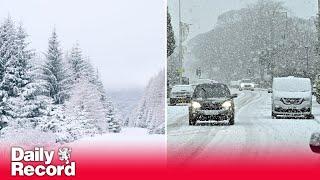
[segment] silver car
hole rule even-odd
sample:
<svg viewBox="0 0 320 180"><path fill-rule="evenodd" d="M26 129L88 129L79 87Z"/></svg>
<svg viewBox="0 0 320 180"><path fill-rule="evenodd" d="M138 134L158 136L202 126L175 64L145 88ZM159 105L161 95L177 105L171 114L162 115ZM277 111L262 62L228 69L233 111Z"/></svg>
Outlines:
<svg viewBox="0 0 320 180"><path fill-rule="evenodd" d="M172 89L170 95L170 105L175 105L181 103L190 103L193 91L193 87L190 85L174 85Z"/></svg>

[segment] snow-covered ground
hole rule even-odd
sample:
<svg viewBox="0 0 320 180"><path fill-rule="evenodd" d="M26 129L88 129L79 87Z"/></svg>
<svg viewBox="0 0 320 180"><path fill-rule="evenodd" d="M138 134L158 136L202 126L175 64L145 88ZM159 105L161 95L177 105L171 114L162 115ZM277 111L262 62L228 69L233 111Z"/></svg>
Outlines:
<svg viewBox="0 0 320 180"><path fill-rule="evenodd" d="M114 133L99 135L92 137L84 138L69 144L64 145L72 148L73 154L73 159L78 160L81 162L86 162L87 160L97 162L101 162L105 165L114 167L116 165L131 165L138 166L136 165L155 164L165 166L166 164L166 140L165 135L152 135L148 134L148 130L141 128L124 128L121 133Z"/></svg>
<svg viewBox="0 0 320 180"><path fill-rule="evenodd" d="M88 137L80 139L79 140L72 143L71 142L72 145L87 144L93 144L91 143L97 144L101 143L102 144L107 144L111 147L120 146L127 146L131 144L134 145L138 145L136 146L147 144L153 145L159 144L165 146L165 137L164 135L152 134L153 135L148 134L148 129L142 128L125 128L120 132L122 133L109 133L101 135L97 135L93 137Z"/></svg>
<svg viewBox="0 0 320 180"><path fill-rule="evenodd" d="M215 124L202 123L197 126L188 126L188 108L185 106L168 106L168 159L169 163L180 164L188 164L194 161L201 162L205 161L209 162L211 157L218 157L226 163L232 160L238 160L236 158L247 157L251 160L267 161L276 159L285 161L288 156L296 155L296 157L303 158L306 162L315 163L320 162L319 155L312 153L309 147L309 141L312 133L320 130L320 105L313 101L313 113L315 116L315 120L303 119L271 119L271 96L265 91L259 90L254 92L248 91L239 92L239 96L235 99L236 109L236 117L234 126L229 126L224 123L213 123Z"/></svg>

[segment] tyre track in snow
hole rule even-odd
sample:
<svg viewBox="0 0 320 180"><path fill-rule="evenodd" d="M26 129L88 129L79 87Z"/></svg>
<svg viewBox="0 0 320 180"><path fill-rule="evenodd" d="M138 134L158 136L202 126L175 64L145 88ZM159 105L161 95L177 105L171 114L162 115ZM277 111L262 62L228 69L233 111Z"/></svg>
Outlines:
<svg viewBox="0 0 320 180"><path fill-rule="evenodd" d="M246 135L245 136L246 141L245 145L240 153L240 156L246 156L248 161L256 161L267 160L275 154L275 148L278 149L279 144L288 144L288 138L283 135L284 133L279 126L279 124L275 123L271 116L271 105L269 102L272 97L261 94L260 93L260 97L244 108L242 110L240 113L241 120L246 123L245 130ZM310 121L303 119L290 119L291 123L287 122L288 126L296 121ZM287 120L288 119L278 119L275 121L286 123ZM248 113L254 109L260 109L256 113ZM270 108L266 111L260 110L267 107ZM241 118L241 113L243 115ZM268 112L268 114L264 113ZM250 114L250 116L247 115Z"/></svg>
<svg viewBox="0 0 320 180"><path fill-rule="evenodd" d="M239 119L243 120L241 122L245 123L246 125L245 127L244 125L245 133L245 141L246 141L245 145L241 151L240 153L240 157L243 156L248 157L248 155L250 155L249 157L257 157L259 153L259 152L256 147L253 147L257 144L259 144L259 147L261 147L261 142L263 142L264 141L260 141L260 137L256 137L261 134L259 133L257 133L256 130L256 126L261 124L253 121L254 118L257 122L259 119L260 118L252 117L248 117L246 112L249 108L252 112L253 111L257 108L257 104L255 103L261 102L262 97L260 92L258 98L253 101L245 107L239 112ZM254 144L251 143L255 142L254 143Z"/></svg>
<svg viewBox="0 0 320 180"><path fill-rule="evenodd" d="M188 163L194 158L196 158L206 147L211 141L216 140L215 137L218 133L226 130L234 126L227 126L223 124L225 126L188 126L188 116L184 116L177 119L175 123L168 125L168 158L170 161L171 157L176 160L178 156L181 160L179 165ZM247 92L243 94L245 95L239 97L240 99L236 103L236 121L237 119L237 114L241 109L245 107L253 101L259 93L255 92ZM187 137L186 142L177 142L182 144L179 148L169 147L175 145L170 142L173 138L177 138L179 137L192 136L188 138ZM216 144L217 143L222 142L224 138L217 140ZM214 125L220 124L222 123L214 123ZM237 120L236 123L237 125ZM177 130L174 129L179 129Z"/></svg>
<svg viewBox="0 0 320 180"><path fill-rule="evenodd" d="M226 138L228 138L228 136L226 135L222 135L220 139L218 139L215 137L213 138L208 142L202 146L199 146L199 151L196 151L190 155L190 157L184 161L184 165L190 163L188 162L192 162L193 159L197 159L197 158L201 159L202 157L200 156L202 156L201 152L206 149L208 144L212 141L214 140L214 146L209 148L214 152L219 152L219 149L224 148L224 147L220 145L225 142ZM247 94L247 98L243 99L237 103L240 104L236 107L240 107L236 110L236 114L240 114L238 113L241 112L242 109L247 107L254 103L256 101L258 101L261 95L259 92L249 92L245 93ZM220 130L221 131L216 131L214 135L215 136L219 133L224 133L224 134L229 132L225 131L227 132L223 132ZM226 128L222 130L224 130L230 130L228 129L235 127L233 126L225 126ZM239 118L236 117L236 123ZM249 95L250 93L250 96L248 96Z"/></svg>

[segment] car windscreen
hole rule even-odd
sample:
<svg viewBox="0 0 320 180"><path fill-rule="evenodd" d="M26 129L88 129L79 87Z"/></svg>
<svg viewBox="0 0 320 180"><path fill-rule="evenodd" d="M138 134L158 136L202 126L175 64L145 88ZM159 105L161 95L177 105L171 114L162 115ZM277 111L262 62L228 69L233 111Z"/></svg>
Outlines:
<svg viewBox="0 0 320 180"><path fill-rule="evenodd" d="M205 99L212 98L219 98L228 97L230 96L230 92L227 86L223 84L204 84L202 85L198 85L195 89L193 96L195 98L201 98Z"/></svg>
<svg viewBox="0 0 320 180"><path fill-rule="evenodd" d="M306 79L298 78L290 78L292 79L286 78L277 78L279 79L274 79L274 81L273 86L274 90L278 91L289 92L306 92L311 91L311 87L310 80Z"/></svg>

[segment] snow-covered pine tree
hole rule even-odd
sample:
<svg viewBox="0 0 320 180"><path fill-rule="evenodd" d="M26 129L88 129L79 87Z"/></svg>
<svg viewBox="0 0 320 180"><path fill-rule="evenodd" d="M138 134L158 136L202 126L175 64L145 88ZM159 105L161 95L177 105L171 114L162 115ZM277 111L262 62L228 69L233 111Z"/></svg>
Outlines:
<svg viewBox="0 0 320 180"><path fill-rule="evenodd" d="M175 46L176 48L175 41L174 32L172 26L171 20L171 16L167 7L167 57L172 56L170 55L174 52Z"/></svg>
<svg viewBox="0 0 320 180"><path fill-rule="evenodd" d="M80 78L84 78L88 80L89 82L94 83L96 79L95 76L95 72L93 66L90 64L89 59L88 57L84 57L78 43L76 43L71 50L71 52L68 58L68 63L69 61L72 70L73 76L75 81Z"/></svg>
<svg viewBox="0 0 320 180"><path fill-rule="evenodd" d="M48 104L50 104L52 99L44 96L47 92L44 86L44 82L40 79L41 73L40 68L36 66L34 62L35 58L33 51L32 51L27 48L29 43L25 41L27 36L22 26L19 26L17 33L17 43L18 51L17 55L19 60L21 64L19 67L23 68L24 75L25 79L23 81L23 85L21 88L19 97L21 100L20 117L31 118L42 116L47 114L47 108Z"/></svg>
<svg viewBox="0 0 320 180"><path fill-rule="evenodd" d="M9 17L1 24L0 29L0 83L2 83L4 78L7 65L7 63L15 51L14 47L15 41L15 30L14 23L10 17ZM0 88L0 116L5 115L6 115L6 104L5 102L7 98L8 94L6 90L1 87Z"/></svg>
<svg viewBox="0 0 320 180"><path fill-rule="evenodd" d="M33 51L29 50L28 47L29 43L26 42L27 35L21 25L16 30L14 23L11 19L8 19L5 26L10 27L11 30L6 32L12 35L9 36L14 39L12 43L8 43L4 44L3 49L12 49L6 53L10 53L5 60L6 62L3 67L2 76L3 74L0 84L1 94L5 96L5 98L2 98L3 111L2 109L3 114L7 115L14 118L35 117L40 115L39 109L40 107L39 102L34 102L35 93L30 93L30 86L29 86L32 81L30 74L28 72L31 68L30 63L33 57ZM13 35L10 33L14 33Z"/></svg>
<svg viewBox="0 0 320 180"><path fill-rule="evenodd" d="M63 61L62 54L56 31L55 28L52 33L52 35L49 40L49 45L48 50L46 56L46 62L43 67L43 74L44 74L43 78L47 83L46 87L49 92L49 96L53 98L56 105L57 104L62 104L68 97L69 96L68 91L70 90L72 83L71 84L72 79L71 75L70 70L66 64L67 63Z"/></svg>
<svg viewBox="0 0 320 180"><path fill-rule="evenodd" d="M12 55L15 54L15 49L14 49L16 29L15 29L13 20L9 17L6 19L5 19L4 23L1 24L0 29L0 81L2 81L4 75L6 64Z"/></svg>
<svg viewBox="0 0 320 180"><path fill-rule="evenodd" d="M115 113L114 109L113 104L111 101L107 101L107 110L106 117L108 125L108 128L109 132L119 133L121 131L121 127L119 122L115 117Z"/></svg>
<svg viewBox="0 0 320 180"><path fill-rule="evenodd" d="M96 87L97 85L97 88L101 97L101 101L105 103L103 104L107 104L107 95L102 82L100 78L100 76L98 71L97 69L95 76L95 82L94 80ZM104 106L107 107L107 106L108 105Z"/></svg>
<svg viewBox="0 0 320 180"><path fill-rule="evenodd" d="M8 94L8 90L3 87L2 86L2 82L3 82L7 66L7 63L13 54L15 54L15 47L14 49L15 44L15 40L16 30L14 26L14 23L10 17L9 17L1 24L0 29L0 115L6 115L6 111L7 107L5 102L7 98Z"/></svg>
<svg viewBox="0 0 320 180"><path fill-rule="evenodd" d="M94 71L94 69L88 57L86 58L83 57L82 51L79 46L79 44L75 44L71 51L70 55L68 58L68 60L72 67L74 80L77 81L80 79L86 79L91 85L95 87L97 91L96 93L100 98L100 103L102 103L106 113L108 113L110 109L109 109L112 105L111 112L112 110L115 114L115 110L112 104L113 103L109 104L105 89L104 90L103 84L100 79L98 71ZM120 124L117 117L116 116L114 122L115 120L114 126L120 126ZM119 130L114 130L117 131Z"/></svg>
<svg viewBox="0 0 320 180"><path fill-rule="evenodd" d="M75 84L74 88L72 88L71 95L69 99L65 104L65 108L66 124L62 126L64 126L66 132L68 132L71 137L71 141L79 138L85 136L91 136L102 133L106 132L107 126L106 119L105 121L106 114L104 106L100 100L99 93L96 86L88 81L87 79L83 78L79 78Z"/></svg>

